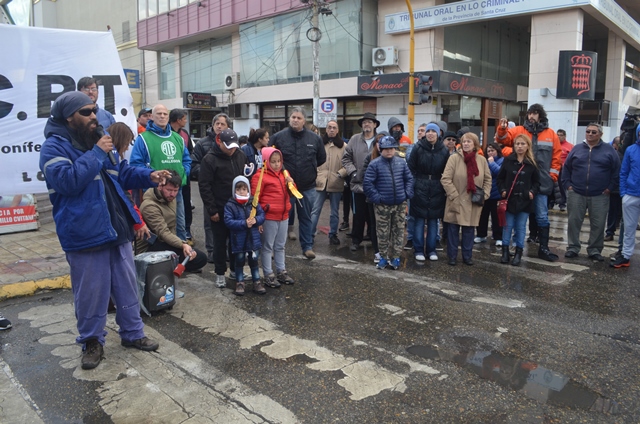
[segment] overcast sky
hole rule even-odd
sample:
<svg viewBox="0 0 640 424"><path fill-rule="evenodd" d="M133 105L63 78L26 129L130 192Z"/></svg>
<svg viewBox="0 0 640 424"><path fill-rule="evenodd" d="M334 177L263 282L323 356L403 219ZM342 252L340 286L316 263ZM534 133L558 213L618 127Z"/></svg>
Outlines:
<svg viewBox="0 0 640 424"><path fill-rule="evenodd" d="M20 25L29 26L29 12L30 0L13 0L8 4L8 8L13 19L16 25Z"/></svg>

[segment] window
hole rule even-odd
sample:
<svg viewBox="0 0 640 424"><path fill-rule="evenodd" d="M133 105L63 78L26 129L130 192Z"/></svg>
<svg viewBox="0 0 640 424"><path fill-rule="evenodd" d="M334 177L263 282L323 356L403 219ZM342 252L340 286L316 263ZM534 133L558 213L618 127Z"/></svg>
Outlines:
<svg viewBox="0 0 640 424"><path fill-rule="evenodd" d="M497 21L488 21L444 28L444 70L461 74L528 86L529 56L530 49L529 44L530 37L525 28L518 27L508 22L496 20Z"/></svg>
<svg viewBox="0 0 640 424"><path fill-rule="evenodd" d="M307 32L310 28L311 9L306 9L295 12L239 25L242 86L259 86L306 81L312 80L313 70L312 43L307 37ZM358 75L371 69L370 57L372 48L376 45L377 34L376 3L372 0L345 0L330 3L331 15L320 14L319 28L323 34L320 42L320 66L321 78L328 79Z"/></svg>
<svg viewBox="0 0 640 424"><path fill-rule="evenodd" d="M218 40L210 39L182 46L180 50L181 75L182 91L187 91L217 93L223 92L224 88L223 80L225 75L232 73L232 60L231 37ZM242 83L242 74L240 80Z"/></svg>
<svg viewBox="0 0 640 424"><path fill-rule="evenodd" d="M160 52L159 63L160 61L159 70L160 68L159 77L159 98L161 99L176 98L175 86L176 84L175 65L175 58L174 53Z"/></svg>
<svg viewBox="0 0 640 424"><path fill-rule="evenodd" d="M142 20L147 18L148 16L148 1L146 0L138 0L138 20Z"/></svg>

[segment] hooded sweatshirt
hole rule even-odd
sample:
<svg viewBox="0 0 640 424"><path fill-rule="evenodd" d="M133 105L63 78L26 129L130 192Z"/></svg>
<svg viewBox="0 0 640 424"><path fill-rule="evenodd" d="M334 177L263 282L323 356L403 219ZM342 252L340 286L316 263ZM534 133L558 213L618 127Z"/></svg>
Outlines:
<svg viewBox="0 0 640 424"><path fill-rule="evenodd" d="M275 171L271 166L270 162L271 156L274 152L278 152L282 158L282 155L279 150L272 147L266 147L262 149L263 162L265 165L265 169L260 186L259 198L259 202L265 212L265 216L267 220L278 221L288 220L289 212L291 208L290 195L288 191L284 176L281 171ZM252 194L256 192L260 178L260 171L253 175L251 182Z"/></svg>
<svg viewBox="0 0 640 424"><path fill-rule="evenodd" d="M224 218L224 223L229 229L231 234L230 238L232 253L251 252L261 249L261 241L260 237L259 226L263 224L265 219L265 215L263 210L258 203L255 216L256 223L249 227L247 221L253 208L252 203L253 197L249 195L247 198L239 198L236 192L237 183L244 182L248 189L247 193L251 193L251 186L247 178L243 176L236 176L233 181L232 186L232 197L227 203L225 207Z"/></svg>
<svg viewBox="0 0 640 424"><path fill-rule="evenodd" d="M634 144L628 147L625 152L620 172L620 196L629 195L637 197L640 197L640 124L637 125L635 132L635 136L636 140Z"/></svg>

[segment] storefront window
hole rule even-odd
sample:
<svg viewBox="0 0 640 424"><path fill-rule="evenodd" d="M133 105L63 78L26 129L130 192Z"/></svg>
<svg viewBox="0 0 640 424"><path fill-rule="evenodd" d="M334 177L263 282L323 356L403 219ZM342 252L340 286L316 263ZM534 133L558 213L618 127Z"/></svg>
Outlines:
<svg viewBox="0 0 640 424"><path fill-rule="evenodd" d="M224 91L224 75L232 73L232 60L231 37L222 39L211 39L181 46L180 51L181 76L182 92L188 91L199 92L219 93Z"/></svg>
<svg viewBox="0 0 640 424"><path fill-rule="evenodd" d="M484 78L519 85L528 86L530 44L529 43L530 36L525 29L505 21L495 20L444 28L444 70L461 74Z"/></svg>
<svg viewBox="0 0 640 424"><path fill-rule="evenodd" d="M161 99L176 98L175 87L176 82L175 67L175 58L174 53L160 52L159 63L160 72L159 73L160 80L159 85L159 98Z"/></svg>
<svg viewBox="0 0 640 424"><path fill-rule="evenodd" d="M310 9L300 11L240 25L241 79L243 87L261 86L308 81L312 80L312 43L307 37ZM371 47L376 45L376 10L373 0L344 0L330 4L332 15L321 14L319 27L322 33L320 43L320 72L323 79L337 78L361 74L361 70L371 70L370 61Z"/></svg>

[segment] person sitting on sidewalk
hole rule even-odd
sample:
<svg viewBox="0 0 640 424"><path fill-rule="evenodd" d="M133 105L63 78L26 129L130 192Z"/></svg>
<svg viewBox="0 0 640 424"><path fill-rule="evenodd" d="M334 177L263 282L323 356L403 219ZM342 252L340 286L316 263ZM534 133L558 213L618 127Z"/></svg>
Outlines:
<svg viewBox="0 0 640 424"><path fill-rule="evenodd" d="M176 197L183 181L176 171L170 170L171 176L166 183L146 192L144 196L140 209L143 218L151 232L156 235L158 239L147 238L139 241L138 244L141 252L150 251L163 251L167 250L175 252L179 257L181 263L187 256L191 258L185 267L185 271L199 273L207 262L206 254L199 250L192 248L186 240L181 240L176 234Z"/></svg>

